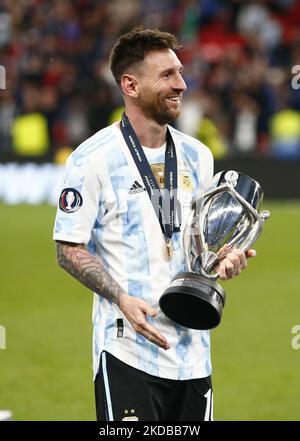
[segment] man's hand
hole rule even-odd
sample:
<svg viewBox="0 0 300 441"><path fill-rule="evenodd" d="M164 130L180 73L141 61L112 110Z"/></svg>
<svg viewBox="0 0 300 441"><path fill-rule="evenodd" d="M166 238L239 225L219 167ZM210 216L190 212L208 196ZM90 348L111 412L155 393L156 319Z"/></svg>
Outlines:
<svg viewBox="0 0 300 441"><path fill-rule="evenodd" d="M57 258L59 265L90 289L105 298L114 302L120 309L136 331L155 344L164 349L169 349L170 346L165 337L160 334L147 320L147 315L154 317L157 315L157 311L149 306L146 302L141 299L132 297L127 294L109 274L104 267L99 257L92 256L85 248L84 244L79 244L57 241Z"/></svg>
<svg viewBox="0 0 300 441"><path fill-rule="evenodd" d="M256 251L252 249L248 250L245 254L241 249L233 248L218 264L214 269L215 272L218 273L221 280L228 280L241 273L242 270L247 267L247 258L253 257L256 255Z"/></svg>
<svg viewBox="0 0 300 441"><path fill-rule="evenodd" d="M142 335L151 342L162 348L166 350L170 348L170 346L165 337L157 331L157 329L149 323L147 319L147 315L154 317L157 315L157 311L153 308L149 306L146 302L141 299L133 297L127 294L122 294L120 297L119 306L120 310L125 316L131 324L136 332Z"/></svg>

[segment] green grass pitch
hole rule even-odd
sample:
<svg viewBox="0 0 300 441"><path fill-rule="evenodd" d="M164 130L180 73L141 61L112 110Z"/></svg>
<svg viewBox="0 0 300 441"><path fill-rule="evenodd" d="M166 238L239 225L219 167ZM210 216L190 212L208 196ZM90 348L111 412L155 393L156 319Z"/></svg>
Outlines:
<svg viewBox="0 0 300 441"><path fill-rule="evenodd" d="M0 409L11 409L15 420L95 420L93 387L91 364L91 318L92 294L60 269L56 264L52 232L55 208L47 206L8 206L1 204L0 209L0 275L0 324L6 328L6 349L0 350ZM294 350L291 345L293 325L300 324L300 294L299 247L300 203L286 202L265 202L264 207L270 209L271 217L267 222L264 232L256 244L257 257L249 261L248 269L234 280L223 283L227 293L227 300L221 325L212 332L212 347L215 420L300 420L299 387L300 350Z"/></svg>

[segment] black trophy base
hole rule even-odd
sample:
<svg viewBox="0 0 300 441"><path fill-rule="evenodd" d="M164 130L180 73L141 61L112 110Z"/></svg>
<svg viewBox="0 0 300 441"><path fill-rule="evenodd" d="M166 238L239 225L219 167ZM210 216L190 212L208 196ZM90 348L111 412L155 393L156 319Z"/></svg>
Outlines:
<svg viewBox="0 0 300 441"><path fill-rule="evenodd" d="M182 326L193 329L204 330L208 330L217 327L221 321L222 311L225 304L226 295L224 289L214 280L199 274L187 272L178 274L171 282L160 298L159 303L161 309L167 317Z"/></svg>

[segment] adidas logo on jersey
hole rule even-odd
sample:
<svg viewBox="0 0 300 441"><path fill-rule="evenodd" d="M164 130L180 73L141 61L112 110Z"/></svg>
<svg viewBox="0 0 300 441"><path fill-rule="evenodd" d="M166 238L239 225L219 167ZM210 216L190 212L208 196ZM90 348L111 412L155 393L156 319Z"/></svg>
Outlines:
<svg viewBox="0 0 300 441"><path fill-rule="evenodd" d="M140 193L146 191L146 190L138 181L134 181L134 182L129 191L129 194L135 194Z"/></svg>

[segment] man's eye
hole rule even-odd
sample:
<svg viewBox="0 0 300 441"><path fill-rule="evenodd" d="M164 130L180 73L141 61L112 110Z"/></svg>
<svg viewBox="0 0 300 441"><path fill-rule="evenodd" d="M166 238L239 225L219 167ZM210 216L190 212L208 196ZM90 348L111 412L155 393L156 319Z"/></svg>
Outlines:
<svg viewBox="0 0 300 441"><path fill-rule="evenodd" d="M166 79L167 79L171 76L170 75L169 73L165 74L162 76Z"/></svg>

